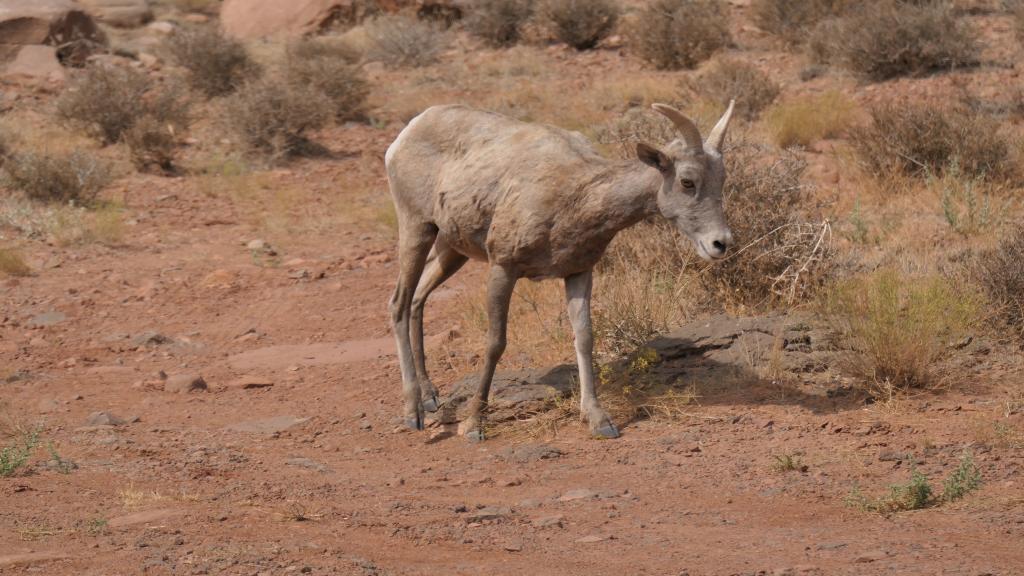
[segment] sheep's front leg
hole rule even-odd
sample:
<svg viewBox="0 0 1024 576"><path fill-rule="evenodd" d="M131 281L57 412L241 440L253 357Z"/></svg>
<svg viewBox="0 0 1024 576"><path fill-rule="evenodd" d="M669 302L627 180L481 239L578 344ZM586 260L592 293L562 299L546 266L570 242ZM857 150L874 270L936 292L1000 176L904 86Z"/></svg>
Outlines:
<svg viewBox="0 0 1024 576"><path fill-rule="evenodd" d="M487 406L490 388L497 364L506 347L508 313L511 298L517 278L512 271L504 267L492 265L489 272L487 298L488 325L487 346L484 361L484 366L480 379L477 395L470 400L469 415L460 425L459 432L469 440L475 442L484 440L484 412Z"/></svg>
<svg viewBox="0 0 1024 576"><path fill-rule="evenodd" d="M569 319L573 328L580 380L580 401L581 412L588 420L590 431L594 436L606 438L617 438L619 433L609 416L601 407L596 396L593 360L593 339L591 317L592 271L589 271L565 278L565 287Z"/></svg>

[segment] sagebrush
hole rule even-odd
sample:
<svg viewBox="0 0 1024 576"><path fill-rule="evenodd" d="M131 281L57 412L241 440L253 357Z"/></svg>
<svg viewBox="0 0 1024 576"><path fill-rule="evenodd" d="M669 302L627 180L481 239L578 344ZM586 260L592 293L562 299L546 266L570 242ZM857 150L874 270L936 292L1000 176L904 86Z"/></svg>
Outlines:
<svg viewBox="0 0 1024 576"><path fill-rule="evenodd" d="M725 107L734 98L736 102L735 114L739 117L749 120L756 119L763 109L770 105L778 96L780 89L779 85L773 81L769 75L751 63L733 58L721 57L715 59L695 77L689 78L683 82L684 86L697 94L700 99Z"/></svg>
<svg viewBox="0 0 1024 576"><path fill-rule="evenodd" d="M235 133L248 152L274 162L309 149L308 132L323 126L329 121L334 105L324 93L311 86L294 83L273 76L269 76L241 86L224 104L224 120L228 129Z"/></svg>
<svg viewBox="0 0 1024 576"><path fill-rule="evenodd" d="M820 20L838 14L850 0L755 0L751 5L751 11L754 22L762 29L777 36L790 45L796 45L804 42L812 29Z"/></svg>
<svg viewBox="0 0 1024 576"><path fill-rule="evenodd" d="M591 49L612 32L618 20L619 12L618 3L613 0L546 0L544 4L544 13L556 38L579 50Z"/></svg>
<svg viewBox="0 0 1024 576"><path fill-rule="evenodd" d="M424 66L435 63L448 44L448 35L436 24L420 20L413 16L402 14L393 14L376 17L365 25L365 32L367 40L366 58L371 61L378 61L390 66L397 67L407 66L412 67Z"/></svg>
<svg viewBox="0 0 1024 576"><path fill-rule="evenodd" d="M855 103L838 91L830 91L820 95L809 95L792 98L778 103L765 113L765 124L775 143L782 148L788 148L794 146L808 146L824 138L832 138L842 135L854 122L856 115Z"/></svg>
<svg viewBox="0 0 1024 576"><path fill-rule="evenodd" d="M471 6L471 12L465 21L466 29L492 46L502 47L514 45L521 39L525 29L535 12L536 0L477 0Z"/></svg>
<svg viewBox="0 0 1024 576"><path fill-rule="evenodd" d="M939 1L927 2L907 2L896 0L875 0L857 9L846 11L843 16L822 21L816 27L809 41L809 49L814 59L819 62L837 65L867 80L879 81L901 76L919 76L938 71L973 65L978 62L978 44L975 30L954 12L952 3Z"/></svg>
<svg viewBox="0 0 1024 576"><path fill-rule="evenodd" d="M72 203L80 205L92 203L102 189L106 187L113 179L111 164L91 153L84 151L73 151L60 153L32 152L20 152L12 155L4 165L3 181L12 188L24 192L26 196L34 200L45 202Z"/></svg>
<svg viewBox="0 0 1024 576"><path fill-rule="evenodd" d="M995 247L978 253L973 261L971 272L974 282L978 284L992 304L996 317L1001 320L1010 332L1018 338L1024 339L1024 225L1017 225L1007 233Z"/></svg>
<svg viewBox="0 0 1024 576"><path fill-rule="evenodd" d="M170 37L167 44L168 51L175 62L187 70L187 78L192 88L209 97L223 96L233 91L247 81L256 78L261 74L261 70L241 42L224 36L217 28L211 27L180 30Z"/></svg>
<svg viewBox="0 0 1024 576"><path fill-rule="evenodd" d="M359 66L353 62L348 51L344 46L334 49L318 41L306 40L289 46L286 71L289 81L300 87L309 87L319 91L330 100L334 117L339 120L348 120L361 118L365 112L366 100L370 91L369 84Z"/></svg>
<svg viewBox="0 0 1024 576"><path fill-rule="evenodd" d="M653 0L641 9L631 34L631 42L640 56L661 69L692 69L733 42L728 23L728 10L721 0Z"/></svg>

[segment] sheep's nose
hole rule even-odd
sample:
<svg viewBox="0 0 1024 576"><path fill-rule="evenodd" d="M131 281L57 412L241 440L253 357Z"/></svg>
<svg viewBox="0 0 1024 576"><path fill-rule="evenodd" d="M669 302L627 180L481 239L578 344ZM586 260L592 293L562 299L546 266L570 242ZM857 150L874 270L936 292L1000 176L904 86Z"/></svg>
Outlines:
<svg viewBox="0 0 1024 576"><path fill-rule="evenodd" d="M718 255L723 255L726 253L728 246L724 242L719 240L714 240L712 246L717 256Z"/></svg>

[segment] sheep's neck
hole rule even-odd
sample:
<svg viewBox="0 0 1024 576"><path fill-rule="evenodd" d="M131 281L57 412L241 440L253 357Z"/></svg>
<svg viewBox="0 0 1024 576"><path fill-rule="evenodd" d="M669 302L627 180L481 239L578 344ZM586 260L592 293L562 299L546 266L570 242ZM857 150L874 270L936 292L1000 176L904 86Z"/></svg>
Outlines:
<svg viewBox="0 0 1024 576"><path fill-rule="evenodd" d="M627 165L621 165L610 171L602 183L594 189L590 195L591 210L585 211L594 218L593 227L613 236L618 232L658 212L657 205L657 195L664 179L658 171L638 162L633 162Z"/></svg>

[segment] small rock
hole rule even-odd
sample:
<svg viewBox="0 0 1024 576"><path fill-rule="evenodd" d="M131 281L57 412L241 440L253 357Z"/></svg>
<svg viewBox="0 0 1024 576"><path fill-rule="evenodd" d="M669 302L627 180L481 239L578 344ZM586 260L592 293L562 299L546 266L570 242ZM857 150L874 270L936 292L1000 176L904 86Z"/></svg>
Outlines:
<svg viewBox="0 0 1024 576"><path fill-rule="evenodd" d="M173 339L166 336L155 331L147 331L137 335L130 339L130 344L135 347L156 346L173 342Z"/></svg>
<svg viewBox="0 0 1024 576"><path fill-rule="evenodd" d="M226 387L230 389L252 389L272 387L274 383L268 379L255 376L244 376L228 383Z"/></svg>
<svg viewBox="0 0 1024 576"><path fill-rule="evenodd" d="M607 539L606 537L598 535L589 535L578 539L574 542L583 544L590 543L595 543L603 541Z"/></svg>
<svg viewBox="0 0 1024 576"><path fill-rule="evenodd" d="M888 553L883 550L876 550L859 555L854 560L855 563L869 563L886 559L888 557Z"/></svg>
<svg viewBox="0 0 1024 576"><path fill-rule="evenodd" d="M209 17L201 13L193 12L185 15L183 19L187 22L195 24L204 24L209 21Z"/></svg>
<svg viewBox="0 0 1024 576"><path fill-rule="evenodd" d="M38 403L38 411L42 413L47 413L52 412L60 408L60 404L57 400L53 399L41 399Z"/></svg>
<svg viewBox="0 0 1024 576"><path fill-rule="evenodd" d="M362 420L359 425L360 430L368 431L372 429L372 425L369 421L365 420Z"/></svg>
<svg viewBox="0 0 1024 576"><path fill-rule="evenodd" d="M285 461L286 465L309 469L324 473L327 473L331 471L326 465L304 457L298 457L294 458L291 458Z"/></svg>
<svg viewBox="0 0 1024 576"><path fill-rule="evenodd" d="M105 411L100 411L91 413L88 417L85 424L88 426L121 426L128 423L128 421Z"/></svg>
<svg viewBox="0 0 1024 576"><path fill-rule="evenodd" d="M513 538L508 541L503 545L503 549L510 552L517 552L522 551L523 547L523 541L517 538Z"/></svg>
<svg viewBox="0 0 1024 576"><path fill-rule="evenodd" d="M598 494L592 490L586 489L575 489L567 492L557 499L561 502L567 502L586 499L595 498Z"/></svg>
<svg viewBox="0 0 1024 576"><path fill-rule="evenodd" d="M481 523L487 521L492 521L501 519L511 514L511 510L503 507L490 506L481 508L469 514L466 518L466 523Z"/></svg>
<svg viewBox="0 0 1024 576"><path fill-rule="evenodd" d="M49 311L37 315L31 318L27 323L30 328L38 328L54 326L66 320L66 316L64 313L57 311Z"/></svg>
<svg viewBox="0 0 1024 576"><path fill-rule="evenodd" d="M520 446L514 447L505 450L502 455L505 459L511 463L520 464L525 464L540 460L553 459L560 457L564 454L560 449L546 444L528 444Z"/></svg>
<svg viewBox="0 0 1024 576"><path fill-rule="evenodd" d="M140 63L142 63L145 67L150 68L157 68L160 63L159 59L155 55L145 52L140 52L137 57Z"/></svg>
<svg viewBox="0 0 1024 576"><path fill-rule="evenodd" d="M207 384L201 375L193 374L182 374L170 376L164 381L163 386L164 391L175 393L189 393L195 391L204 391L208 388Z"/></svg>
<svg viewBox="0 0 1024 576"><path fill-rule="evenodd" d="M531 523L534 528L544 529L545 528L559 528L563 527L564 516L560 515L547 515L549 516L544 516L533 519Z"/></svg>
<svg viewBox="0 0 1024 576"><path fill-rule="evenodd" d="M906 458L907 455L892 449L881 450L878 457L879 461L885 462L892 461L901 461Z"/></svg>
<svg viewBox="0 0 1024 576"><path fill-rule="evenodd" d="M166 21L157 21L150 23L147 27L147 29L160 34L168 35L174 33L177 27L173 23Z"/></svg>
<svg viewBox="0 0 1024 576"><path fill-rule="evenodd" d="M272 256L276 255L277 253L271 245L262 239L255 239L250 241L246 244L246 248L253 252L260 252Z"/></svg>

